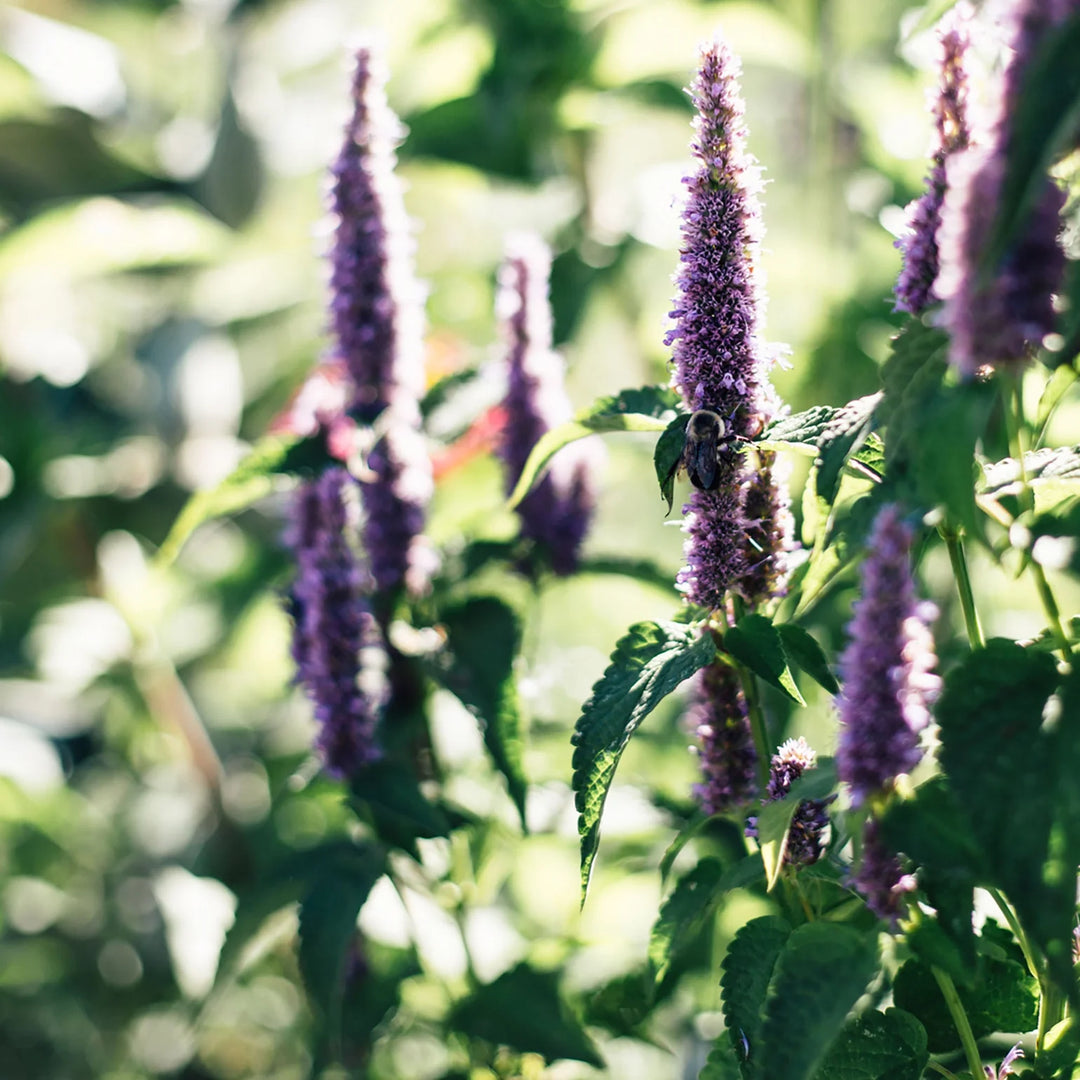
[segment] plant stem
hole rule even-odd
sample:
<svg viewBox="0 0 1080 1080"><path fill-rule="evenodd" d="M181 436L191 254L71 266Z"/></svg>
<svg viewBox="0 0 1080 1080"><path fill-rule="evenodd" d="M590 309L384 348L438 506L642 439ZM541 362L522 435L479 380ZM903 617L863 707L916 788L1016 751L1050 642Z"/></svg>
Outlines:
<svg viewBox="0 0 1080 1080"><path fill-rule="evenodd" d="M1004 411L1008 428L1010 452L1018 466L1021 489L1019 499L1022 514L1034 510L1034 496L1026 470L1022 435L1023 427L1023 413L1021 377L1015 376L1006 380L1007 391ZM1039 597L1051 631L1058 644L1064 662L1069 665L1072 659L1071 647L1061 622L1060 611L1042 566L1029 556L1029 564L1035 580Z"/></svg>
<svg viewBox="0 0 1080 1080"><path fill-rule="evenodd" d="M932 1060L927 1063L928 1067L932 1069L949 1080L958 1080L958 1077L948 1069L939 1063Z"/></svg>
<svg viewBox="0 0 1080 1080"><path fill-rule="evenodd" d="M736 662L735 666L739 676L746 704L757 756L757 776L760 789L763 793L769 783L771 753L768 740L767 729L758 687L755 675L743 665ZM736 596L733 601L733 611L736 621L745 614L745 606L742 600Z"/></svg>
<svg viewBox="0 0 1080 1080"><path fill-rule="evenodd" d="M968 567L960 533L952 524L946 523L939 528L939 532L946 544L956 582L970 645L973 650L981 649L985 645L985 640L975 605Z"/></svg>
<svg viewBox="0 0 1080 1080"><path fill-rule="evenodd" d="M978 1078L983 1076L981 1057L968 1018L951 977L937 966L933 966L931 970L944 998L961 1040L972 1076Z"/></svg>
<svg viewBox="0 0 1080 1080"><path fill-rule="evenodd" d="M1013 910L1004 896L999 890L993 887L987 887L986 890L993 900L1008 923L1021 948L1031 975L1038 980L1041 986L1043 982L1040 972L1040 968L1029 939Z"/></svg>

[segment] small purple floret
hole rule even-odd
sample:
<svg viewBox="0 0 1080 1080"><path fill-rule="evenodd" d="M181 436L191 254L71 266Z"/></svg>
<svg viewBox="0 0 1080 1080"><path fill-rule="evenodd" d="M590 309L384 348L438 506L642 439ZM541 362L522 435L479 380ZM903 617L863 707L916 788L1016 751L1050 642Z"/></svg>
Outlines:
<svg viewBox="0 0 1080 1080"><path fill-rule="evenodd" d="M379 675L385 655L379 630L365 600L370 585L346 537L351 527L347 507L347 493L355 484L343 468L331 468L316 481L305 483L297 493L292 526L287 540L293 547L298 571L288 604L294 621L293 648L299 680L314 703L315 716L320 728L318 743L328 774L348 778L380 755L376 732L385 698Z"/></svg>
<svg viewBox="0 0 1080 1080"><path fill-rule="evenodd" d="M849 643L840 660L843 688L839 704L841 728L837 765L839 777L849 785L854 806L889 785L896 776L911 771L922 758L919 735L931 719L928 708L940 689L940 679L933 673L935 654L928 624L937 614L931 605L917 602L910 567L911 528L904 522L899 506L889 505L878 514L868 543L869 551L861 570L861 595L848 628Z"/></svg>
<svg viewBox="0 0 1080 1080"><path fill-rule="evenodd" d="M748 803L756 792L755 768L757 757L746 705L736 672L729 664L718 661L703 669L696 682L695 700L690 713L690 721L698 737L702 780L694 789L694 793L706 814L720 814Z"/></svg>

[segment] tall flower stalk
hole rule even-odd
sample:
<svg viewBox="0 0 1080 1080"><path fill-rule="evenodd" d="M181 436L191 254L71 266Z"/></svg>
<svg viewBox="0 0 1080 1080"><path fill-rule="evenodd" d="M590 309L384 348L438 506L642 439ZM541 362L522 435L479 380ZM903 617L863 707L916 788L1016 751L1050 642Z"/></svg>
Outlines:
<svg viewBox="0 0 1080 1080"><path fill-rule="evenodd" d="M903 268L895 288L896 310L918 315L939 299L934 288L940 264L938 236L942 207L947 189L946 162L954 154L967 148L971 142L967 116L967 81L965 58L969 43L965 21L971 14L966 4L960 4L939 36L939 82L933 109L936 141L931 168L923 195L909 206L907 230L895 243L903 255Z"/></svg>
<svg viewBox="0 0 1080 1080"><path fill-rule="evenodd" d="M757 753L744 694L735 668L723 660L718 660L703 669L696 681L695 697L690 714L690 722L697 737L702 780L693 790L705 813L718 814L743 806L752 799L757 789L756 778Z"/></svg>
<svg viewBox="0 0 1080 1080"><path fill-rule="evenodd" d="M506 258L500 270L497 309L506 340L507 394L504 401L505 423L499 449L506 466L505 479L507 493L512 492L534 446L547 430L569 418L572 410L563 385L562 361L552 349L552 331L548 292L550 252L538 237L521 233L508 241ZM579 442L557 454L548 472L518 506L522 534L543 546L556 573L571 574L578 566L580 549L592 515L594 504L590 472L592 448Z"/></svg>
<svg viewBox="0 0 1080 1080"><path fill-rule="evenodd" d="M951 362L963 376L971 377L982 365L1023 362L1055 325L1053 296L1061 287L1066 260L1059 241L1064 192L1047 176L1022 228L994 265L986 265L997 232L1007 167L1016 135L1013 122L1022 84L1039 47L1076 6L1073 0L1023 0L1014 8L1010 39L1012 55L1002 77L996 118L980 144L950 158L947 169L948 190L944 201L940 234L941 266L936 289L945 302L944 320L951 336Z"/></svg>
<svg viewBox="0 0 1080 1080"><path fill-rule="evenodd" d="M412 247L400 184L395 174L395 146L402 128L385 100L385 73L370 47L357 51L352 87L353 112L346 127L344 143L332 170L331 207L335 223L331 259L331 320L336 352L348 372L352 388L350 411L359 422L374 425L376 440L367 460L368 471L362 491L365 514L363 535L376 591L384 593L404 585L411 591L422 591L432 564L421 534L432 485L430 461L419 432L419 397L423 389L422 340L422 293L412 270Z"/></svg>

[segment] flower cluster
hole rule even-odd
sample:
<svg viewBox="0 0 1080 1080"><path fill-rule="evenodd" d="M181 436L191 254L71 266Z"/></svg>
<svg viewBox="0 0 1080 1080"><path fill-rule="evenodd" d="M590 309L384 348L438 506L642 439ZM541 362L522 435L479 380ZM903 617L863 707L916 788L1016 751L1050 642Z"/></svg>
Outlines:
<svg viewBox="0 0 1080 1080"><path fill-rule="evenodd" d="M746 705L737 672L729 663L718 660L703 669L697 681L695 700L690 713L690 719L698 738L702 781L693 791L706 814L718 814L748 803L756 791L755 768L757 757Z"/></svg>
<svg viewBox="0 0 1080 1080"><path fill-rule="evenodd" d="M885 845L880 838L878 822L871 817L864 825L861 861L853 881L854 886L866 901L867 905L878 917L894 924L901 911L905 895L916 888L916 881L913 875L905 873L898 856Z"/></svg>
<svg viewBox="0 0 1080 1080"><path fill-rule="evenodd" d="M899 507L891 504L878 513L868 542L869 552L861 570L861 593L848 629L849 643L840 660L844 686L840 704L841 734L837 757L838 775L849 785L854 806L887 787L895 777L914 768L921 761L920 733L930 721L928 706L940 689L940 680L933 672L935 656L928 623L936 614L932 605L917 602L910 567L911 529L905 522Z"/></svg>
<svg viewBox="0 0 1080 1080"><path fill-rule="evenodd" d="M289 540L296 559L297 573L288 602L295 626L292 649L299 679L313 702L320 729L318 744L329 774L347 778L380 755L375 735L385 698L381 677L382 639L366 598L371 586L358 559L348 543L350 490L355 494L355 484L344 468L336 467L326 471L318 480L307 482L297 492Z"/></svg>
<svg viewBox="0 0 1080 1080"><path fill-rule="evenodd" d="M1060 289L1066 261L1059 240L1064 193L1050 177L1045 178L1022 230L992 267L984 265L998 236L999 218L1007 167L1014 141L1013 120L1022 84L1037 50L1076 5L1070 0L1024 0L1014 9L1011 38L1012 56L1002 80L997 117L986 137L968 150L950 157L940 233L940 272L935 289L945 301L944 320L951 336L951 361L960 373L970 378L982 365L1022 361L1055 326L1053 294Z"/></svg>
<svg viewBox="0 0 1080 1080"><path fill-rule="evenodd" d="M794 867L813 864L822 856L829 822L827 807L836 797L831 796L825 799L802 799L791 818L784 858L785 864ZM784 798L795 781L807 771L816 767L817 754L802 737L785 740L771 760L769 781L763 803L767 804ZM750 818L747 827L747 835L756 836L756 819Z"/></svg>
<svg viewBox="0 0 1080 1080"><path fill-rule="evenodd" d="M506 491L512 491L535 444L547 430L569 418L571 410L563 385L561 359L553 352L548 290L550 253L538 237L523 234L514 237L507 243L507 256L500 270L497 309L506 337L508 390L504 402L505 424L499 450L506 466ZM592 516L594 502L591 487L591 448L579 442L559 452L548 472L517 507L523 534L543 546L556 573L571 574L578 565L580 547Z"/></svg>
<svg viewBox="0 0 1080 1080"><path fill-rule="evenodd" d="M971 13L962 3L954 11L954 17L940 33L940 81L933 112L936 132L936 146L932 159L932 166L923 195L909 206L907 231L895 243L903 254L903 268L895 288L896 310L918 315L939 298L933 290L939 269L938 232L947 185L946 162L953 154L968 147L970 139L967 117L967 79L964 62L969 42L964 22Z"/></svg>

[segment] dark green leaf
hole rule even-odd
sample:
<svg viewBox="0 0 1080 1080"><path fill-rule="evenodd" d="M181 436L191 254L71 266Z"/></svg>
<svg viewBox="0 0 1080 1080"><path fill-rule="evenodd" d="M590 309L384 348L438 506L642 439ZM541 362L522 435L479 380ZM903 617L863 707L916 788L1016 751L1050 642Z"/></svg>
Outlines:
<svg viewBox="0 0 1080 1080"><path fill-rule="evenodd" d="M781 690L800 705L805 705L790 668L789 660L780 632L766 616L754 613L744 617L723 635L723 647L733 657L767 682Z"/></svg>
<svg viewBox="0 0 1080 1080"><path fill-rule="evenodd" d="M834 418L842 410L829 406L815 406L805 411L780 418L767 426L756 443L766 449L788 449L817 454L819 442Z"/></svg>
<svg viewBox="0 0 1080 1080"><path fill-rule="evenodd" d="M613 575L636 580L656 587L670 593L674 591L674 575L648 559L633 559L616 556L601 556L583 559L578 568L578 574Z"/></svg>
<svg viewBox="0 0 1080 1080"><path fill-rule="evenodd" d="M678 406L678 395L668 386L656 386L624 391L618 395L600 398L591 406L577 414L574 419L546 432L532 449L508 503L509 508L516 507L539 479L544 469L556 452L569 443L596 433L627 431L664 431L669 425L668 413Z"/></svg>
<svg viewBox="0 0 1080 1080"><path fill-rule="evenodd" d="M425 798L412 771L402 763L387 758L367 766L352 779L349 803L360 816L372 824L382 841L414 854L416 838L431 838L449 835L450 823L442 809Z"/></svg>
<svg viewBox="0 0 1080 1080"><path fill-rule="evenodd" d="M327 851L325 857L314 868L309 887L300 904L299 919L299 964L308 992L322 1019L324 1036L333 1041L339 1037L340 1016L344 979L351 948L354 942L358 914L372 887L385 870L385 856L380 848L337 845Z"/></svg>
<svg viewBox="0 0 1080 1080"><path fill-rule="evenodd" d="M1072 1077L1073 1067L1080 1058L1080 1024L1075 1016L1070 1016L1047 1031L1043 1052L1036 1054L1035 1065L1039 1077Z"/></svg>
<svg viewBox="0 0 1080 1080"><path fill-rule="evenodd" d="M662 497L667 503L669 514L673 504L675 474L682 457L685 445L685 433L687 418L686 414L680 414L673 419L657 440L654 452L654 469Z"/></svg>
<svg viewBox="0 0 1080 1080"><path fill-rule="evenodd" d="M815 1080L919 1080L928 1060L926 1031L915 1017L901 1009L891 1008L883 1012L866 1013L849 1022L832 1045L815 1075Z"/></svg>
<svg viewBox="0 0 1080 1080"><path fill-rule="evenodd" d="M1061 364L1054 371L1044 388L1038 404L1035 422L1036 431L1035 440L1036 446L1044 440L1049 423L1056 411L1076 381L1078 373L1076 367L1069 364Z"/></svg>
<svg viewBox="0 0 1080 1080"><path fill-rule="evenodd" d="M586 1024L601 1026L617 1036L642 1038L641 1026L651 1011L655 1002L653 980L650 970L638 969L610 981L597 990L590 992L586 998L585 1018Z"/></svg>
<svg viewBox="0 0 1080 1080"><path fill-rule="evenodd" d="M790 925L778 916L761 916L746 923L738 930L729 947L722 965L721 987L726 1027L745 1080L750 1080L759 1075L758 1065L764 1052L760 1039L767 993L779 958L792 932Z"/></svg>
<svg viewBox="0 0 1080 1080"><path fill-rule="evenodd" d="M835 498L844 466L852 455L859 451L869 436L874 419L874 412L881 400L881 393L858 399L837 410L827 424L818 441L819 452L816 485L817 494L831 504Z"/></svg>
<svg viewBox="0 0 1080 1080"><path fill-rule="evenodd" d="M638 725L675 687L714 658L716 648L711 636L699 627L671 623L642 622L634 625L616 646L609 665L592 690L574 729L573 784L581 845L582 899L583 903L598 843L603 806L621 755Z"/></svg>
<svg viewBox="0 0 1080 1080"><path fill-rule="evenodd" d="M1044 724L1044 709L1057 681L1054 658L1042 652L1024 649L1010 641L995 638L950 673L936 711L941 731L941 763L983 855L988 872L1014 905L1023 925L1050 956L1058 979L1071 981L1071 960L1065 948L1071 934L1075 901L1075 868L1079 851L1068 821L1059 821L1071 802L1075 778L1062 765L1076 763L1080 736L1075 723Z"/></svg>
<svg viewBox="0 0 1080 1080"><path fill-rule="evenodd" d="M510 1047L520 1052L541 1054L546 1060L574 1059L602 1069L603 1063L591 1039L560 997L556 975L520 964L456 1004L447 1020L451 1027L467 1036Z"/></svg>
<svg viewBox="0 0 1080 1080"><path fill-rule="evenodd" d="M790 934L778 959L769 990L761 1033L760 1054L754 1054L754 1080L803 1080L813 1075L821 1059L839 1034L848 1013L865 990L877 967L877 933L858 931L851 926L820 921L801 925Z"/></svg>
<svg viewBox="0 0 1080 1080"><path fill-rule="evenodd" d="M181 511L158 552L155 561L159 567L167 567L174 561L186 541L198 527L208 521L240 511L271 493L280 479L328 462L321 437L302 439L296 436L275 436L260 440L229 475L214 488L195 493Z"/></svg>
<svg viewBox="0 0 1080 1080"><path fill-rule="evenodd" d="M698 1080L740 1080L740 1068L738 1059L729 1039L726 1034L722 1034L715 1040L705 1065L698 1075Z"/></svg>
<svg viewBox="0 0 1080 1080"><path fill-rule="evenodd" d="M839 686L829 666L826 655L814 637L803 628L791 623L776 624L786 655L828 692L835 695L839 692Z"/></svg>
<svg viewBox="0 0 1080 1080"><path fill-rule="evenodd" d="M521 643L521 624L517 613L502 600L493 596L478 596L443 611L441 621L447 632L447 644L451 655L443 676L446 685L481 719L485 743L496 766L504 776L524 827L527 784L523 764L523 734L513 667Z"/></svg>

